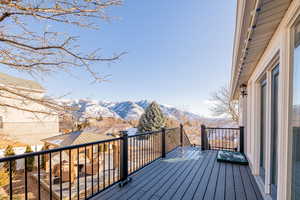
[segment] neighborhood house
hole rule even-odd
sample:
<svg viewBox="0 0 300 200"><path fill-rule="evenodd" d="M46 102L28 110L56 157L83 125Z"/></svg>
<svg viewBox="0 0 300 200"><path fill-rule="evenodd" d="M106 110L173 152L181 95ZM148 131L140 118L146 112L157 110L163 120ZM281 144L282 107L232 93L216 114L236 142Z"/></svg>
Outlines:
<svg viewBox="0 0 300 200"><path fill-rule="evenodd" d="M0 109L0 134L8 137L12 140L27 144L32 145L42 144L41 139L42 139L59 134L59 122L58 115L49 115L41 113L30 112L30 110L37 111L43 111L47 112L47 107L37 102L26 100L20 96L13 93L17 93L23 95L30 96L36 99L42 99L44 96L46 91L41 85L36 82L30 80L26 80L19 78L14 77L0 72L0 87L4 87L1 89L0 102L2 105Z"/></svg>

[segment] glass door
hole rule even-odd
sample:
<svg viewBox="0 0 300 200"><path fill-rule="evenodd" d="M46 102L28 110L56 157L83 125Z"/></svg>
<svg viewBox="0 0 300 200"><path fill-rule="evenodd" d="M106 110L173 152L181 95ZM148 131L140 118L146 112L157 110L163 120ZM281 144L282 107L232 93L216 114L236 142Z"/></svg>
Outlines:
<svg viewBox="0 0 300 200"><path fill-rule="evenodd" d="M260 172L259 172L261 179L262 177L263 182L265 182L265 163L266 154L265 156L266 142L266 116L267 98L267 87L266 80L262 80L264 81L261 81L261 95L260 112L260 116L261 120L260 129Z"/></svg>
<svg viewBox="0 0 300 200"><path fill-rule="evenodd" d="M278 175L277 177L278 171L278 141L278 100L279 72L279 66L277 66L273 69L272 74L272 102L271 121L272 119L271 126L271 170L270 168L271 176L271 195L273 199L276 199L277 193L277 181Z"/></svg>
<svg viewBox="0 0 300 200"><path fill-rule="evenodd" d="M294 50L294 55L293 74L292 72L293 79L292 102L291 112L292 110L290 124L291 128L290 128L292 136L293 142L293 161L292 182L292 186L291 190L292 194L292 199L295 200L300 200L300 24L298 24L295 28L295 34L294 39L295 37Z"/></svg>

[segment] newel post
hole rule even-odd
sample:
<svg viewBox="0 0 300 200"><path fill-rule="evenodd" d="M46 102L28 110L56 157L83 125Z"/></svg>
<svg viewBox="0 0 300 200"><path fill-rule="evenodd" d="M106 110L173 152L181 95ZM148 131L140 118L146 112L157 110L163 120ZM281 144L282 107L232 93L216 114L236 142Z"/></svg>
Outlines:
<svg viewBox="0 0 300 200"><path fill-rule="evenodd" d="M119 149L120 147L120 187L122 187L130 181L130 180L128 177L128 136L127 131L121 131L120 134L121 138L120 145Z"/></svg>
<svg viewBox="0 0 300 200"><path fill-rule="evenodd" d="M183 124L180 124L180 144L182 148L183 146Z"/></svg>
<svg viewBox="0 0 300 200"><path fill-rule="evenodd" d="M205 129L206 129L205 125L201 125L201 147L202 151L206 149L205 138L206 137L205 134Z"/></svg>
<svg viewBox="0 0 300 200"><path fill-rule="evenodd" d="M162 136L161 141L161 157L164 158L166 157L166 131L165 127L162 127L161 131L162 133L161 138Z"/></svg>
<svg viewBox="0 0 300 200"><path fill-rule="evenodd" d="M240 128L240 135L238 136L240 136L239 140L240 144L240 149L239 149L241 153L244 153L244 127L242 126L238 127Z"/></svg>

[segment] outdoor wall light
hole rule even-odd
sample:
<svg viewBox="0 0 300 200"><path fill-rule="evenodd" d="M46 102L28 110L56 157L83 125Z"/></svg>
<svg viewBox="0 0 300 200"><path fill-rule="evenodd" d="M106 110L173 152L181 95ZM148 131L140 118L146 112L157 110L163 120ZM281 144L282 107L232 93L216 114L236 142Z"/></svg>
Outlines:
<svg viewBox="0 0 300 200"><path fill-rule="evenodd" d="M240 87L240 92L242 96L243 97L247 96L247 85L245 84L241 84Z"/></svg>

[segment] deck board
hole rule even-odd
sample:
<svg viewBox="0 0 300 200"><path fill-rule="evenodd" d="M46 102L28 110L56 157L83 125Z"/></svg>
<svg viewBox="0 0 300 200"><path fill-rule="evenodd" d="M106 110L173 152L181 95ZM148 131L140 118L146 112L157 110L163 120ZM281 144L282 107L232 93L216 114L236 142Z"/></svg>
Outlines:
<svg viewBox="0 0 300 200"><path fill-rule="evenodd" d="M225 199L228 200L233 200L237 199L234 197L236 196L235 191L236 193L235 187L233 175L233 165L228 163L227 165L226 163L226 177L224 178L226 178L225 182L226 180L225 189Z"/></svg>
<svg viewBox="0 0 300 200"><path fill-rule="evenodd" d="M245 200L247 199L246 196L243 183L241 176L241 174L240 169L238 165L233 165L233 172L235 185L236 195L236 199L241 200Z"/></svg>
<svg viewBox="0 0 300 200"><path fill-rule="evenodd" d="M226 182L225 181L226 175L225 171L226 173L226 164L224 163L220 163L220 168L218 178L218 183L216 187L215 198L216 199L220 200L224 200L225 198L225 186Z"/></svg>
<svg viewBox="0 0 300 200"><path fill-rule="evenodd" d="M168 190L168 186L172 180L173 180L181 174L184 168L186 168L185 166L189 165L189 162L184 162L186 163L181 163L185 165L183 166L178 166L176 169L175 167L171 170L169 174L159 179L161 180L154 185L150 185L144 189L145 192L143 196L143 199L153 199L152 197L154 196L158 198L160 198L161 194L157 193L159 192L163 194L164 189L162 188L167 188Z"/></svg>
<svg viewBox="0 0 300 200"><path fill-rule="evenodd" d="M161 200L166 199L178 200L193 199L202 200L206 199L213 200L237 200L248 199L259 200L263 199L255 180L248 166L239 165L228 163L221 163L216 160L217 151L202 151L198 148L194 147L179 148L168 154L166 158L158 160L130 176L133 180L122 188L117 185L111 187L92 198L93 200L112 199L110 200L127 199L133 200L136 199L148 200L147 199Z"/></svg>

